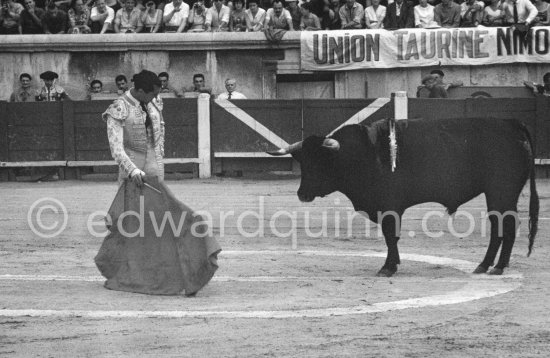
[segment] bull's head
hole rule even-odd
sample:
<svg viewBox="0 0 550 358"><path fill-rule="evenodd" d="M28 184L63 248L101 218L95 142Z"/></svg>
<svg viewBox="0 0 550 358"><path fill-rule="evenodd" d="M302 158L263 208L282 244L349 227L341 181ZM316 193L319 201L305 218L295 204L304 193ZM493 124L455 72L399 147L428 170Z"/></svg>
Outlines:
<svg viewBox="0 0 550 358"><path fill-rule="evenodd" d="M338 170L336 162L340 148L339 142L335 139L316 136L311 136L301 142L298 142L280 150L268 153L275 156L290 154L301 164L301 181L298 196L301 202L311 202L318 196L324 196L338 190Z"/></svg>

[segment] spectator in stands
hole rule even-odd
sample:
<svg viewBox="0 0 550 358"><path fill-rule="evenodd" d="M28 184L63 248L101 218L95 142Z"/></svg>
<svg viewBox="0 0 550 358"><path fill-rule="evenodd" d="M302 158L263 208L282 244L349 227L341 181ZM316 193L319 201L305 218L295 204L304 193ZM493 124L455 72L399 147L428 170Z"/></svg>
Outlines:
<svg viewBox="0 0 550 358"><path fill-rule="evenodd" d="M524 81L524 85L528 88L532 90L535 95L550 96L550 72L547 72L543 77L543 83L541 84L529 81Z"/></svg>
<svg viewBox="0 0 550 358"><path fill-rule="evenodd" d="M389 30L393 29L412 28L414 27L414 10L412 2L401 0L395 0L394 2L388 5L385 19L384 28Z"/></svg>
<svg viewBox="0 0 550 358"><path fill-rule="evenodd" d="M52 71L46 71L39 76L44 81L44 85L41 89L39 94L36 101L60 101L70 99L63 88L55 83L58 78L58 74Z"/></svg>
<svg viewBox="0 0 550 358"><path fill-rule="evenodd" d="M438 25L446 28L459 27L461 18L461 7L457 4L450 0L441 0L443 2L435 6L434 13L434 18Z"/></svg>
<svg viewBox="0 0 550 358"><path fill-rule="evenodd" d="M450 88L458 87L463 86L463 82L461 81L457 81L448 83L444 83L444 76L445 76L443 71L439 69L435 69L430 72L430 74L435 76L437 84L443 86L446 91Z"/></svg>
<svg viewBox="0 0 550 358"><path fill-rule="evenodd" d="M97 94L102 92L103 86L102 82L100 80L94 79L95 80L91 81L89 88L89 92L87 96L87 99L90 100L92 99L92 94Z"/></svg>
<svg viewBox="0 0 550 358"><path fill-rule="evenodd" d="M267 9L264 26L264 29L273 30L278 30L276 29L294 31L293 23L292 18L288 10L284 9L282 0L273 0L273 7L268 10Z"/></svg>
<svg viewBox="0 0 550 358"><path fill-rule="evenodd" d="M229 31L234 32L244 32L248 31L251 26L248 17L244 8L244 0L234 0L233 3L234 8L230 14Z"/></svg>
<svg viewBox="0 0 550 358"><path fill-rule="evenodd" d="M69 21L67 13L62 10L58 9L54 2L49 2L47 6L46 13L42 21L43 25L43 30L45 34L64 34L67 32L67 28Z"/></svg>
<svg viewBox="0 0 550 358"><path fill-rule="evenodd" d="M321 25L323 30L335 30L341 28L341 23L339 11L340 11L341 5L339 0L327 0L327 2L323 8L323 12L320 17Z"/></svg>
<svg viewBox="0 0 550 358"><path fill-rule="evenodd" d="M530 0L504 0L502 7L505 14L505 20L508 25L524 24L530 26L538 14L537 8L532 4ZM517 8L517 13L516 15L513 8Z"/></svg>
<svg viewBox="0 0 550 358"><path fill-rule="evenodd" d="M310 3L301 3L301 9L302 15L299 27L301 31L316 31L321 30L321 26L319 18L311 12L311 7Z"/></svg>
<svg viewBox="0 0 550 358"><path fill-rule="evenodd" d="M177 97L181 97L180 93L175 89L169 85L169 74L166 72L161 72L158 76L159 79L161 84L161 88L160 93L171 93L175 95Z"/></svg>
<svg viewBox="0 0 550 358"><path fill-rule="evenodd" d="M293 24L293 28L297 30L300 29L300 25L302 14L300 7L298 5L298 0L286 0L285 3L287 4L286 8L289 12L291 16ZM310 2L307 3L310 4Z"/></svg>
<svg viewBox="0 0 550 358"><path fill-rule="evenodd" d="M114 11L115 15L117 11L123 7L124 7L124 3L123 0L105 0L106 2L106 6L110 7Z"/></svg>
<svg viewBox="0 0 550 358"><path fill-rule="evenodd" d="M258 2L260 0L249 0L248 3L249 9L245 11L249 19L250 27L251 25L250 31L262 31L265 20L266 12L263 8L259 7Z"/></svg>
<svg viewBox="0 0 550 358"><path fill-rule="evenodd" d="M258 0L258 6L266 11L271 8L272 8L273 4L273 0Z"/></svg>
<svg viewBox="0 0 550 358"><path fill-rule="evenodd" d="M225 85L227 92L221 93L218 97L218 99L246 99L245 95L241 93L236 91L236 79L232 78L229 78L225 80Z"/></svg>
<svg viewBox="0 0 550 358"><path fill-rule="evenodd" d="M54 1L54 2L58 8L58 9L62 10L66 12L70 9L70 7L72 0L56 0L58 1ZM51 0L47 1L50 2Z"/></svg>
<svg viewBox="0 0 550 358"><path fill-rule="evenodd" d="M22 73L19 77L20 87L10 95L10 102L34 102L38 96L38 92L32 88L32 78L30 74L26 73Z"/></svg>
<svg viewBox="0 0 550 358"><path fill-rule="evenodd" d="M155 0L147 0L145 5L145 9L142 13L142 22L144 27L143 32L148 33L158 33L162 25L163 15L163 11L158 9Z"/></svg>
<svg viewBox="0 0 550 358"><path fill-rule="evenodd" d="M431 28L440 27L434 19L434 6L430 5L427 0L420 0L418 5L414 6L415 27L420 28Z"/></svg>
<svg viewBox="0 0 550 358"><path fill-rule="evenodd" d="M200 74L195 74L193 77L193 86L189 88L184 88L184 97L189 98L196 98L202 93L211 94L212 90L208 87L205 84L205 79L204 75L199 73Z"/></svg>
<svg viewBox="0 0 550 358"><path fill-rule="evenodd" d="M206 21L206 25L207 31L218 32L225 32L229 31L230 11L229 7L223 4L222 0L213 0L213 5L207 11Z"/></svg>
<svg viewBox="0 0 550 358"><path fill-rule="evenodd" d="M438 84L438 78L433 74L425 76L422 80L422 86L428 90L428 98L448 98L447 92L444 86ZM420 97L422 95L416 94ZM419 88L419 93L421 91Z"/></svg>
<svg viewBox="0 0 550 358"><path fill-rule="evenodd" d="M114 31L113 26L114 21L115 17L115 11L110 7L106 5L106 0L95 0L95 6L92 8L90 17L91 23L91 29L93 33L98 33L102 34L106 33L110 33Z"/></svg>
<svg viewBox="0 0 550 358"><path fill-rule="evenodd" d="M483 11L485 6L483 2L476 0L466 0L460 5L461 9L461 27L475 27L481 24L483 16Z"/></svg>
<svg viewBox="0 0 550 358"><path fill-rule="evenodd" d="M115 79L115 83L117 87L117 94L121 95L128 91L128 83L127 78L123 75L117 75Z"/></svg>
<svg viewBox="0 0 550 358"><path fill-rule="evenodd" d="M138 33L142 31L143 25L141 19L141 12L135 7L136 1L134 0L125 0L124 7L120 9L116 12L114 26L114 31L117 33Z"/></svg>
<svg viewBox="0 0 550 358"><path fill-rule="evenodd" d="M184 31L187 24L187 20L189 16L189 5L181 0L174 0L170 3L165 5L163 15L164 31L172 33L180 33Z"/></svg>
<svg viewBox="0 0 550 358"><path fill-rule="evenodd" d="M549 5L546 1L540 0L533 0L534 5L537 9L538 13L534 20L533 25L534 26L548 26L550 23L550 3Z"/></svg>
<svg viewBox="0 0 550 358"><path fill-rule="evenodd" d="M39 34L43 33L42 20L45 14L45 10L40 8L36 7L34 0L24 0L24 5L25 9L21 13L19 21L19 34Z"/></svg>
<svg viewBox="0 0 550 358"><path fill-rule="evenodd" d="M204 4L204 0L198 0L193 6L190 11L188 22L188 28L189 26L188 32L206 32L206 16L207 10Z"/></svg>
<svg viewBox="0 0 550 358"><path fill-rule="evenodd" d="M90 89L91 93L101 93L103 89L103 84L100 80L96 79L90 82Z"/></svg>
<svg viewBox="0 0 550 358"><path fill-rule="evenodd" d="M341 22L341 29L362 29L362 21L364 17L364 9L362 5L358 3L354 0L346 0L345 5L341 6L339 10L339 15Z"/></svg>
<svg viewBox="0 0 550 358"><path fill-rule="evenodd" d="M70 9L68 10L69 24L70 24L69 33L74 34L87 34L92 32L89 26L90 18L90 12L87 6L85 6L83 0L72 0Z"/></svg>
<svg viewBox="0 0 550 358"><path fill-rule="evenodd" d="M482 21L482 25L487 26L503 26L505 17L504 13L502 9L500 0L491 0L490 5L486 6L484 10Z"/></svg>
<svg viewBox="0 0 550 358"><path fill-rule="evenodd" d="M380 4L380 0L372 0L372 5L368 6L365 10L365 24L368 29L380 29L384 28L384 20L386 16L386 7Z"/></svg>
<svg viewBox="0 0 550 358"><path fill-rule="evenodd" d="M24 9L24 8L21 4L17 3L13 0L2 0L1 4L2 6L0 10L0 34L19 34L19 22L20 16Z"/></svg>

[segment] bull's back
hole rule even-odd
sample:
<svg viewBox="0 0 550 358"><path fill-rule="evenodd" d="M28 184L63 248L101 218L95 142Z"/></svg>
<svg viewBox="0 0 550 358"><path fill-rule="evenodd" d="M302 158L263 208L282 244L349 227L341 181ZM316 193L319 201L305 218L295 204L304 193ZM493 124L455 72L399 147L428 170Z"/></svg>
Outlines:
<svg viewBox="0 0 550 358"><path fill-rule="evenodd" d="M416 202L435 201L447 206L453 212L461 204L484 192L497 180L504 181L514 188L525 183L528 166L528 154L525 149L525 136L519 123L513 120L478 118L426 120L421 119L411 120L399 124L401 131L398 166L408 190L409 200Z"/></svg>

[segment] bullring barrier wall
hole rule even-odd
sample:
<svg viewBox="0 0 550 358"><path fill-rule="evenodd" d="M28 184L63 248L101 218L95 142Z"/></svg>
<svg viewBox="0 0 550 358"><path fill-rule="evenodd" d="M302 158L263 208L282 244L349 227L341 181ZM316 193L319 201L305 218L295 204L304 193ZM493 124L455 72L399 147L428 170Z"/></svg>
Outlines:
<svg viewBox="0 0 550 358"><path fill-rule="evenodd" d="M299 141L310 135L327 135L344 125L354 123L367 124L382 118L392 118L395 112L394 103L390 98L343 100L241 100L235 101L200 99L168 99L164 100L164 116L167 130L165 148L166 162L170 164L189 164L197 167L196 173L202 177L209 177L213 167L215 173L223 172L226 167L236 168L240 166L248 170L274 169L292 170L292 160L288 158L271 158L265 152ZM98 167L115 165L111 157L106 132L106 125L100 117L111 101L65 101L50 103L14 103L0 102L0 171L3 181L14 177L9 173L13 168L42 166L62 168L64 178L77 178L79 167ZM408 99L407 118L454 118L475 117L518 118L528 125L536 144L537 165L550 165L550 99L543 97L530 98L500 99Z"/></svg>

